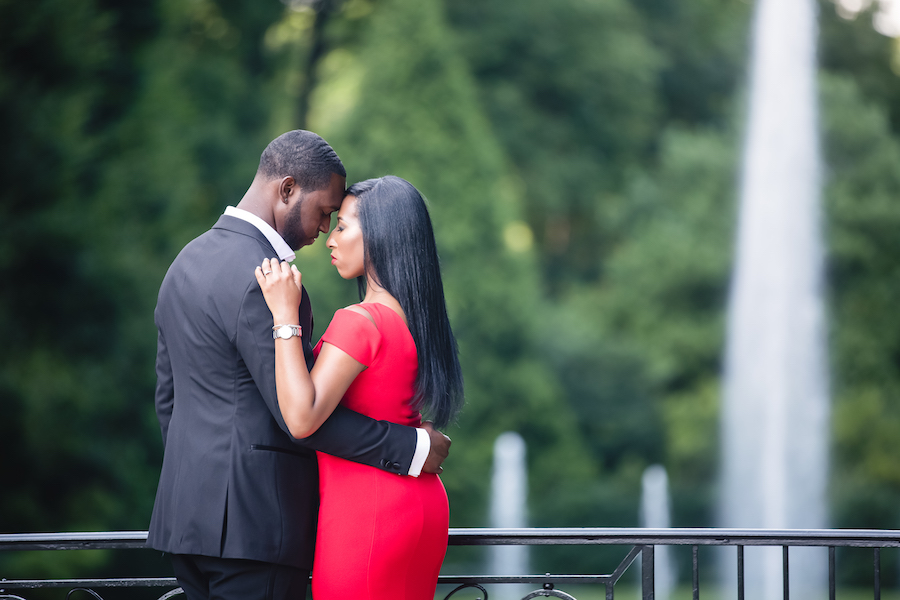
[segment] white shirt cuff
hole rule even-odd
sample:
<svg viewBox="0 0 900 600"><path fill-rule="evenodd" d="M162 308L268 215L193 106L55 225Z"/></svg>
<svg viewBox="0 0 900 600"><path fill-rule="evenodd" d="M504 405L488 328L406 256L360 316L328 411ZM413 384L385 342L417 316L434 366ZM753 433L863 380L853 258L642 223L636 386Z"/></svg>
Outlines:
<svg viewBox="0 0 900 600"><path fill-rule="evenodd" d="M424 429L416 428L417 440L416 449L409 470L408 475L414 477L418 477L421 473L423 467L429 453L431 444L429 433Z"/></svg>

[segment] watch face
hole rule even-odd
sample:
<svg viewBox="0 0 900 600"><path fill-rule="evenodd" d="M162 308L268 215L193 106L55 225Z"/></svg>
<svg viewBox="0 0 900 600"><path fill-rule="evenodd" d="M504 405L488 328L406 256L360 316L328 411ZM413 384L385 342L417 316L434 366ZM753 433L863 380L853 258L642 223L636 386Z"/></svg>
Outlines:
<svg viewBox="0 0 900 600"><path fill-rule="evenodd" d="M273 334L273 338L288 339L294 336L301 337L301 327L294 325L283 325L274 330Z"/></svg>

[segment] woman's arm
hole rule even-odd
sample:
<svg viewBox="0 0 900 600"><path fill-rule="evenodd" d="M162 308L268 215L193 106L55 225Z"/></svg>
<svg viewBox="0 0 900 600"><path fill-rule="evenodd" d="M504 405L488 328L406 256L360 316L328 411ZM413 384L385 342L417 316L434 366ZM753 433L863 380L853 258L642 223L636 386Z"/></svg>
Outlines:
<svg viewBox="0 0 900 600"><path fill-rule="evenodd" d="M298 335L285 339L275 338L275 375L277 399L280 411L292 436L299 439L313 434L331 414L357 375L367 368L345 352L330 344L324 343L311 375L307 369L303 351L303 341ZM273 317L273 325L294 325L301 297L301 274L296 268L283 261L265 259L260 267L256 268L256 277Z"/></svg>

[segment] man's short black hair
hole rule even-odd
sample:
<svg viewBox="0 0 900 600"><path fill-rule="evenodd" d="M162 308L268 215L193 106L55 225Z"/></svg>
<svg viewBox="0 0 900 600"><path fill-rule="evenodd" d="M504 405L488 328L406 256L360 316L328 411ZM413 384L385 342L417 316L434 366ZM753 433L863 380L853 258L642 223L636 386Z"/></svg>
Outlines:
<svg viewBox="0 0 900 600"><path fill-rule="evenodd" d="M314 191L324 189L330 184L333 173L346 178L346 171L339 157L328 143L315 133L303 130L293 130L280 135L268 145L261 155L258 172L269 179L292 176L303 191Z"/></svg>

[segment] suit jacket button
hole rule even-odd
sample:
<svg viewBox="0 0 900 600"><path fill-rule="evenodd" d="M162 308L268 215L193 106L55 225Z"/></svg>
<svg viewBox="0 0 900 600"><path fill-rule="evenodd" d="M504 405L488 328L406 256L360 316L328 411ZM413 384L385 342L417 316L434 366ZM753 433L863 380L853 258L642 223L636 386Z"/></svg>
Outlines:
<svg viewBox="0 0 900 600"><path fill-rule="evenodd" d="M391 465L395 471L399 471L401 469L401 465L399 463L395 462Z"/></svg>
<svg viewBox="0 0 900 600"><path fill-rule="evenodd" d="M391 467L391 463L390 461L386 459L382 459L380 462L381 466L385 468L389 468Z"/></svg>

